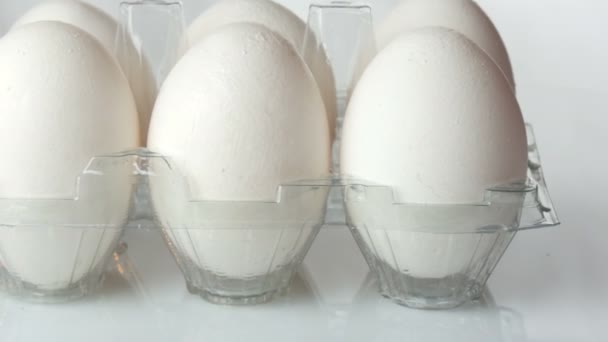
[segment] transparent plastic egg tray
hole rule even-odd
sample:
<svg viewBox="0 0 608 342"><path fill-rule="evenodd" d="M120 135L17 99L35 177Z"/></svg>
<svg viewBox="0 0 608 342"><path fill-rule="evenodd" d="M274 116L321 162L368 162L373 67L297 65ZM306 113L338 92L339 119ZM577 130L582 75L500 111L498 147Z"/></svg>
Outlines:
<svg viewBox="0 0 608 342"><path fill-rule="evenodd" d="M364 180L333 177L282 184L277 190L276 201L263 202L197 201L191 199L188 182L174 166L169 158L144 149L93 157L75 182L74 197L62 199L0 199L0 291L21 300L48 303L70 301L102 291L122 277L135 288L144 288L170 275L149 276L145 287L135 273L127 271L137 259L138 267L153 275L156 265L167 263L168 253L151 251L132 259L126 257L154 236L163 237L165 250L170 252L193 302L203 299L216 304L258 304L268 302L288 292L294 278L320 230L340 226L348 226L378 285L380 294L399 304L415 308L453 308L482 296L486 282L518 231L559 225L545 182L533 130L528 126L529 154L528 182L521 184L506 184L481 194L479 203L451 205L428 205L397 202L391 188L372 184ZM327 51L335 70L340 107L339 127L358 66L374 56L372 10L369 6L342 2L327 2L310 6L307 34L319 39L306 39L301 51L304 56L318 48L310 41L319 41ZM135 1L121 3L122 25L116 40L119 52L126 37L134 39L144 54L149 40L164 40L166 49L151 59L158 80L162 80L178 58L185 25L180 2ZM152 36L142 28L150 24L166 26L164 37ZM339 128L333 154L339 150L340 133ZM349 35L337 34L336 27ZM433 251L420 250L432 245ZM125 243L125 234L132 237ZM336 160L334 170L340 169ZM104 286L104 278L111 280Z"/></svg>

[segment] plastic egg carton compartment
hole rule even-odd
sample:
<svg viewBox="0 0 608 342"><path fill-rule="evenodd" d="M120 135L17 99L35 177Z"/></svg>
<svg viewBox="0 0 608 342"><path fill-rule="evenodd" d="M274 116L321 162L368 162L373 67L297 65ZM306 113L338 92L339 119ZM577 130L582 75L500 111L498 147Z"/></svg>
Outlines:
<svg viewBox="0 0 608 342"><path fill-rule="evenodd" d="M559 225L544 179L533 131L529 129L529 176L526 184L511 184L487 190L476 204L444 205L424 205L412 203L397 203L392 189L361 180L333 178L301 181L282 185L277 190L276 202L254 202L196 201L191 199L188 182L176 169L169 158L144 149L93 158L77 180L73 198L60 199L0 199L0 288L14 297L43 302L65 301L93 294L103 286L104 277L111 279L110 284L127 282L127 295L146 297L150 287L162 286L165 276L176 277L177 273L155 274L156 265L167 263L168 250L181 271L189 292L217 304L252 304L266 302L286 292L320 230L344 225L349 228L378 283L381 294L400 304L417 308L452 308L481 296L488 278L518 231ZM305 57L322 44L327 51L335 70L340 106L334 157L339 145L341 120L359 65L368 61L373 50L372 8L342 1L310 6L307 36L319 39L305 39L302 53ZM122 3L122 27L116 41L119 52L125 37L131 37L144 52L148 36L137 23L166 25L166 49L156 63L156 76L161 81L178 58L184 30L183 14L180 2L139 1ZM138 247L162 235L166 249L157 251ZM335 34L336 26L350 34L346 36ZM433 245L430 251L416 248Z"/></svg>
<svg viewBox="0 0 608 342"><path fill-rule="evenodd" d="M423 205L394 202L392 189L355 180L332 179L303 181L284 185L278 189L276 202L222 202L190 200L186 181L172 166L167 158L142 150L94 158L79 178L75 198L56 200L0 200L0 257L3 267L1 279L3 290L13 295L45 302L72 299L91 293L99 287L109 264L124 250L120 239L126 231L134 231L138 234L161 234L184 276L189 291L215 303L243 304L264 302L285 291L322 226L348 225L371 269L378 277L382 294L407 306L441 308L454 307L480 295L488 278L517 231L550 226L558 223L545 186L535 145L530 145L530 176L529 183L488 190L483 203L464 205ZM133 188L130 206L114 191L119 185ZM441 253L422 253L414 248L416 244L431 241ZM342 195L345 211L325 205L330 195ZM442 270L439 277L417 276L405 267L420 270Z"/></svg>

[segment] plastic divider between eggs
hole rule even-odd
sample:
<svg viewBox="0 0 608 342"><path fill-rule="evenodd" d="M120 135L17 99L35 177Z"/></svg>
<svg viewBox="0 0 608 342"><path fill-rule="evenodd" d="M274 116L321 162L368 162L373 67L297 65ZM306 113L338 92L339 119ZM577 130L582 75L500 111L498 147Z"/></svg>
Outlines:
<svg viewBox="0 0 608 342"><path fill-rule="evenodd" d="M188 47L185 31L186 25L181 1L170 1L138 0L136 1L124 1L120 3L120 23L115 42L115 49L118 57L127 67L128 73L137 73L146 68L153 66L154 84L158 89L172 68ZM129 57L132 53L130 45L134 45L137 58Z"/></svg>

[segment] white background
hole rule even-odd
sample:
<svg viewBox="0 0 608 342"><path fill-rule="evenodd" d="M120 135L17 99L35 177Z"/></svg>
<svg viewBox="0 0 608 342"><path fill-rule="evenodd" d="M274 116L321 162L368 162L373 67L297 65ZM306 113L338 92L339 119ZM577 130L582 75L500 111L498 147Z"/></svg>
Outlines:
<svg viewBox="0 0 608 342"><path fill-rule="evenodd" d="M502 35L509 50L514 68L519 99L527 120L534 125L547 179L563 225L559 228L520 233L490 280L490 289L498 305L523 318L523 338L510 340L541 342L595 342L608 341L608 181L607 124L608 104L608 0L482 0L481 4L494 21ZM0 0L0 33L4 33L18 16L38 0L14 1ZM209 1L184 0L189 21L196 16ZM307 5L303 0L286 1L298 14L305 16ZM98 0L96 4L113 13L118 2ZM381 12L386 10L388 2L376 0L375 7ZM329 319L323 327L339 329ZM319 241L311 252L320 253ZM0 323L3 313L0 307Z"/></svg>

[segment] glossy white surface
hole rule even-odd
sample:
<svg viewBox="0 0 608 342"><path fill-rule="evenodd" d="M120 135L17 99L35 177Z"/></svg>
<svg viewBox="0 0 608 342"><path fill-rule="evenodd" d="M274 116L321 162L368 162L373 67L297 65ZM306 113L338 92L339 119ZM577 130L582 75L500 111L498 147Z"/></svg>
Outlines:
<svg viewBox="0 0 608 342"><path fill-rule="evenodd" d="M122 258L116 269L109 276L103 291L94 297L70 304L51 306L28 304L0 296L0 310L2 321L0 341L39 341L47 337L54 341L236 341L401 341L408 338L417 341L443 341L447 335L457 341L526 341L522 317L509 308L497 306L489 292L482 301L451 311L416 311L399 306L379 296L374 283L347 230L333 228L323 232L306 264L300 271L289 294L267 305L248 307L225 307L209 304L187 292L181 277L157 235L137 236L140 248L146 243L147 251L139 250L134 244L128 249L133 258ZM159 250L156 260L148 260L148 266L137 266L141 261L134 254L151 255ZM336 248L344 251L337 258L327 253ZM123 270L122 276L117 269Z"/></svg>
<svg viewBox="0 0 608 342"><path fill-rule="evenodd" d="M564 147L585 142L591 149L602 130L585 126L586 136L580 135L573 141L566 127L576 127L587 115L572 115L569 107L563 104L553 112L562 119L553 128L563 132L563 139L545 149L545 168L560 155L572 162L548 174L555 200L565 223L560 228L523 232L518 235L491 279L485 299L451 311L418 311L399 306L379 296L365 264L346 228L328 227L320 233L288 295L270 304L251 307L226 307L209 304L187 292L180 274L158 234L132 231L127 237L129 245L128 254L118 261L99 295L73 303L51 306L30 304L0 296L0 341L22 342L37 341L221 341L447 341L496 341L527 342L605 341L604 325L608 318L608 275L603 262L608 255L603 247L608 237L600 222L606 219L600 203L587 201L591 181L606 173L605 165L597 165L599 159ZM592 102L604 100L588 93L555 91L544 93L549 98ZM587 181L574 182L568 174L581 173ZM598 182L595 186L599 194L607 185ZM537 132L539 143L544 142L542 129Z"/></svg>

